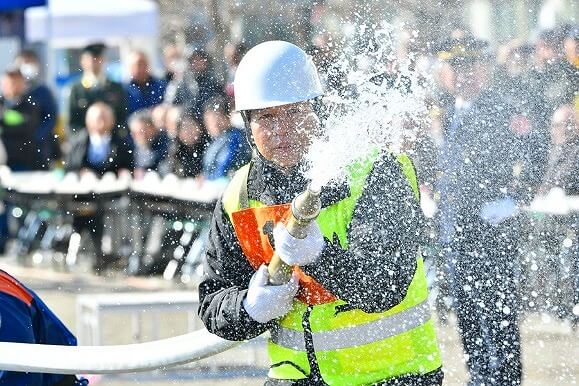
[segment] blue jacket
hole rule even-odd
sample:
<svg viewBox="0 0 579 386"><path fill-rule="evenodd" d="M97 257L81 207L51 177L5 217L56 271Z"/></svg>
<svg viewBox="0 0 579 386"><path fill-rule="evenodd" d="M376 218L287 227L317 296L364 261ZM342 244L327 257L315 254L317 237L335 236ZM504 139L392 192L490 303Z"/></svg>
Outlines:
<svg viewBox="0 0 579 386"><path fill-rule="evenodd" d="M37 295L4 271L0 270L0 341L9 342L76 346L77 340L58 318L42 301ZM0 386L61 386L84 385L89 383L85 380L78 380L75 376L4 371L0 370Z"/></svg>
<svg viewBox="0 0 579 386"><path fill-rule="evenodd" d="M127 84L126 89L128 96L128 110L127 112L129 115L135 111L154 106L163 102L165 91L167 85L165 81L151 77L145 85L141 85L133 81L132 81Z"/></svg>
<svg viewBox="0 0 579 386"><path fill-rule="evenodd" d="M212 140L205 152L203 159L203 174L208 180L212 180L228 176L229 173L235 171L248 162L251 158L251 149L244 134L240 129L234 128L230 128L217 137Z"/></svg>

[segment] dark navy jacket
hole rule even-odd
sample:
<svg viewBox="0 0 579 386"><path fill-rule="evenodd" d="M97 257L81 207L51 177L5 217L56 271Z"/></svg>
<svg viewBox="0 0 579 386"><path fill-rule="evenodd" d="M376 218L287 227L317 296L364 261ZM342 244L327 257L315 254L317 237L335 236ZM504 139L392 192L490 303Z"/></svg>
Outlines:
<svg viewBox="0 0 579 386"><path fill-rule="evenodd" d="M128 115L136 111L154 106L161 103L163 100L167 83L163 80L152 77L150 77L148 81L143 85L137 83L133 81L129 82L126 87L126 91L128 96Z"/></svg>
<svg viewBox="0 0 579 386"><path fill-rule="evenodd" d="M0 270L0 341L9 342L76 346L77 340L58 318L42 301L37 295L4 271ZM88 385L87 380L78 380L75 376L65 375L0 371L0 386L59 386Z"/></svg>

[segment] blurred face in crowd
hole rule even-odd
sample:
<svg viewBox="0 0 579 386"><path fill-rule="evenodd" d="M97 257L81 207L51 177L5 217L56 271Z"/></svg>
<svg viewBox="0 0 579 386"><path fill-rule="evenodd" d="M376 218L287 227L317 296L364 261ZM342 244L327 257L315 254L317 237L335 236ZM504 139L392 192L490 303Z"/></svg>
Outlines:
<svg viewBox="0 0 579 386"><path fill-rule="evenodd" d="M165 130L166 128L166 120L168 112L170 108L171 107L167 104L159 104L154 107L151 113L152 120L154 125L157 129L161 129Z"/></svg>
<svg viewBox="0 0 579 386"><path fill-rule="evenodd" d="M84 72L91 73L95 75L100 75L102 72L104 64L104 56L94 56L90 53L86 52L81 55L80 62L81 67Z"/></svg>
<svg viewBox="0 0 579 386"><path fill-rule="evenodd" d="M206 58L201 54L194 54L190 57L189 61L192 71L196 74L202 74L206 72L209 64L207 58Z"/></svg>
<svg viewBox="0 0 579 386"><path fill-rule="evenodd" d="M572 105L565 105L557 109L552 117L551 128L551 140L553 145L558 146L562 145L566 142L579 138L579 126L577 113Z"/></svg>
<svg viewBox="0 0 579 386"><path fill-rule="evenodd" d="M490 75L490 71L489 64L481 60L482 61L465 62L453 65L454 75L455 73L454 82L455 96L464 98L466 100L472 100L479 94L487 83Z"/></svg>
<svg viewBox="0 0 579 386"><path fill-rule="evenodd" d="M250 111L250 128L255 145L263 157L285 169L291 168L299 163L307 152L313 138L319 133L319 120L315 113L311 104L304 102Z"/></svg>
<svg viewBox="0 0 579 386"><path fill-rule="evenodd" d="M157 130L152 123L152 122L144 120L139 119L135 119L130 121L130 129L131 135L138 146L143 147L148 147L157 134Z"/></svg>
<svg viewBox="0 0 579 386"><path fill-rule="evenodd" d="M455 85L455 75L454 71L452 67L449 63L445 62L441 62L439 66L437 66L435 75L439 85L441 86L441 88L449 92L453 92Z"/></svg>
<svg viewBox="0 0 579 386"><path fill-rule="evenodd" d="M578 45L578 40L573 37L567 37L564 41L564 49L565 55L569 63L576 64L577 64L579 58Z"/></svg>
<svg viewBox="0 0 579 386"><path fill-rule="evenodd" d="M163 51L163 57L165 68L169 71L174 73L179 71L178 67L182 61L181 55L178 49L175 45L167 45Z"/></svg>
<svg viewBox="0 0 579 386"><path fill-rule="evenodd" d="M131 79L138 83L143 83L147 82L150 76L150 70L148 60L145 54L141 52L135 52L131 54L129 67L130 71Z"/></svg>
<svg viewBox="0 0 579 386"><path fill-rule="evenodd" d="M188 146L191 146L199 142L202 137L203 132L203 128L200 123L192 119L187 118L182 121L181 127L179 131L178 137L182 143Z"/></svg>
<svg viewBox="0 0 579 386"><path fill-rule="evenodd" d="M523 73L526 69L526 58L518 52L514 50L508 53L505 63L505 67L507 72L510 76L515 77Z"/></svg>
<svg viewBox="0 0 579 386"><path fill-rule="evenodd" d="M210 108L205 110L204 115L204 123L208 133L212 138L218 137L222 133L229 128L230 124L229 117L219 110L215 110Z"/></svg>
<svg viewBox="0 0 579 386"><path fill-rule="evenodd" d="M26 89L26 83L24 78L20 72L4 74L2 78L1 85L1 91L3 96L7 99L14 99L22 96Z"/></svg>
<svg viewBox="0 0 579 386"><path fill-rule="evenodd" d="M165 122L166 129L168 134L171 138L175 138L177 136L180 122L183 114L182 109L178 106L173 106L168 109Z"/></svg>
<svg viewBox="0 0 579 386"><path fill-rule="evenodd" d="M91 105L87 111L85 121L87 130L90 135L106 136L111 133L115 123L115 118L112 109L107 105L103 103L96 103Z"/></svg>
<svg viewBox="0 0 579 386"><path fill-rule="evenodd" d="M543 65L550 62L554 61L557 57L557 50L554 45L550 42L544 39L540 39L536 42L535 49L535 58L538 65Z"/></svg>
<svg viewBox="0 0 579 386"><path fill-rule="evenodd" d="M40 65L37 57L31 52L24 52L15 57L15 63L19 68L25 79L29 80L33 80L37 79L40 73Z"/></svg>

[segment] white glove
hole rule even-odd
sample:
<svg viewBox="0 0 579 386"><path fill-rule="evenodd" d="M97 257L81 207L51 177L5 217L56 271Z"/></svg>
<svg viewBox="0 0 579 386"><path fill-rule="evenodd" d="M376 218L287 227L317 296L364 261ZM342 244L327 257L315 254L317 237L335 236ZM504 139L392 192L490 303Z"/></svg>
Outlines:
<svg viewBox="0 0 579 386"><path fill-rule="evenodd" d="M308 226L306 230L307 237L303 239L295 238L290 234L282 223L278 223L273 232L275 248L276 253L279 255L282 261L289 265L297 265L301 266L310 264L316 261L319 257L325 245L325 240L316 221L312 221Z"/></svg>
<svg viewBox="0 0 579 386"><path fill-rule="evenodd" d="M260 323L265 323L271 320L284 316L291 309L293 300L299 288L297 275L293 274L291 279L287 284L279 285L269 285L269 277L267 265L262 265L251 278L246 298L243 301L243 306L250 317Z"/></svg>
<svg viewBox="0 0 579 386"><path fill-rule="evenodd" d="M517 210L517 206L515 202L512 198L508 197L507 198L501 199L494 201L486 203L481 207L480 215L483 220L488 222L493 225L497 225L503 221L511 217L515 214Z"/></svg>

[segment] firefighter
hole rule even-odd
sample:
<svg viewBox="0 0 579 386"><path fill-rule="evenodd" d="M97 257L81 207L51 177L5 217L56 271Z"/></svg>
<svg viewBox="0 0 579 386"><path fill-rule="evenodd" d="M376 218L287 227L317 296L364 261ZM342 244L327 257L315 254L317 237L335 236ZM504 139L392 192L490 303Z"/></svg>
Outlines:
<svg viewBox="0 0 579 386"><path fill-rule="evenodd" d="M395 156L386 151L378 151L350 166L347 182L323 187L320 194L322 208L319 216L307 229L307 237L300 239L292 237L284 226L290 203L309 183L299 171L311 142L321 130L313 102L324 94L313 61L298 46L282 41L271 41L260 44L249 51L239 64L234 84L236 108L241 111L246 123L247 136L255 152L251 162L237 171L215 209L204 264L204 276L199 288L200 303L199 314L209 331L229 340L251 339L269 330L271 334L268 349L271 365L265 385L442 385L441 360L427 298L428 292L419 246L422 224L416 178L411 161L404 155ZM286 264L294 266L293 276L287 284L271 285L267 266L275 250Z"/></svg>
<svg viewBox="0 0 579 386"><path fill-rule="evenodd" d="M76 339L58 318L42 301L36 294L7 273L0 269L0 341L8 342L76 346ZM88 381L71 375L65 375L2 371L0 368L0 386L77 386L88 385Z"/></svg>

